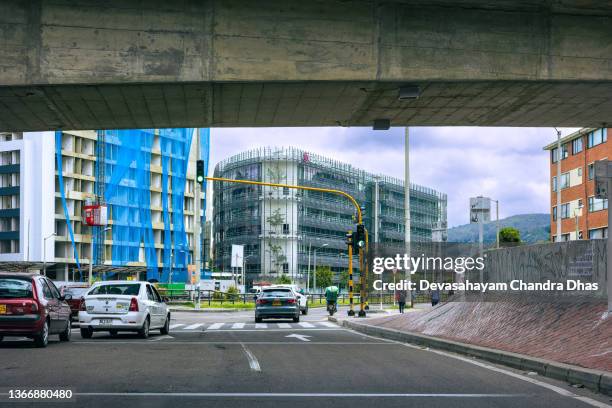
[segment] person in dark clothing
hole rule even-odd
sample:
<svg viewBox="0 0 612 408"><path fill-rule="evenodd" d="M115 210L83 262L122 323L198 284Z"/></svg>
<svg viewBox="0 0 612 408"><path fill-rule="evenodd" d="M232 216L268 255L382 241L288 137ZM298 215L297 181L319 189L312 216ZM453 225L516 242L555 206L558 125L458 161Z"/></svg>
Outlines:
<svg viewBox="0 0 612 408"><path fill-rule="evenodd" d="M440 291L437 289L431 293L431 300L432 306L436 306L439 303L440 299Z"/></svg>
<svg viewBox="0 0 612 408"><path fill-rule="evenodd" d="M405 290L402 290L397 293L397 299L399 307L399 311L400 313L404 313L405 306L406 302L407 294Z"/></svg>

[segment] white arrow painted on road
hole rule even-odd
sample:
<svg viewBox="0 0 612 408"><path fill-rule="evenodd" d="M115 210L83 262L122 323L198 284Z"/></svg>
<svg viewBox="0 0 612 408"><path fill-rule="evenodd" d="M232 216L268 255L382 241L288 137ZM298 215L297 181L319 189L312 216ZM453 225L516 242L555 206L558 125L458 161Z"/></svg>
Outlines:
<svg viewBox="0 0 612 408"><path fill-rule="evenodd" d="M311 341L307 338L313 337L311 336L300 334L293 334L285 336L287 338L296 338L302 341L306 342L310 342Z"/></svg>

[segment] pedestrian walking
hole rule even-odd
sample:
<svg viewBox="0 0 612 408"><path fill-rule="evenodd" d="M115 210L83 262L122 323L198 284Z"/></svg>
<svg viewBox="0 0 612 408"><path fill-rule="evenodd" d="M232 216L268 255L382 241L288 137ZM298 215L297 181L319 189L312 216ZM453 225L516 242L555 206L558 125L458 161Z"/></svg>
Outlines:
<svg viewBox="0 0 612 408"><path fill-rule="evenodd" d="M431 300L432 306L436 306L439 303L440 299L440 292L438 288L431 293Z"/></svg>
<svg viewBox="0 0 612 408"><path fill-rule="evenodd" d="M405 290L401 290L397 292L397 299L399 307L399 311L400 313L404 313L404 310L406 302L407 294Z"/></svg>

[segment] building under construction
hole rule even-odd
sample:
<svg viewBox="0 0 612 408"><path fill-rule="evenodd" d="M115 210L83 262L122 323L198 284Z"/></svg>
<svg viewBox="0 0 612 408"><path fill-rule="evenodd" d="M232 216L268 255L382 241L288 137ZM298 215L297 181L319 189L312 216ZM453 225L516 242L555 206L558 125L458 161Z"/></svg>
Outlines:
<svg viewBox="0 0 612 408"><path fill-rule="evenodd" d="M217 270L231 271L231 244L244 245L244 266L248 283L265 277L273 278L286 273L294 282L305 281L309 267L312 272L316 266L330 266L336 277L348 267L345 238L347 231L355 228L355 208L346 197L322 192L222 182L215 182L213 215L214 231L214 262ZM390 177L372 174L345 163L294 148L271 148L267 147L240 153L219 163L215 168L214 177L336 189L352 195L363 207L365 224L370 233L370 242L389 243L404 243L404 181ZM410 184L411 222L411 240L417 242L441 241L446 239L447 196L428 187Z"/></svg>

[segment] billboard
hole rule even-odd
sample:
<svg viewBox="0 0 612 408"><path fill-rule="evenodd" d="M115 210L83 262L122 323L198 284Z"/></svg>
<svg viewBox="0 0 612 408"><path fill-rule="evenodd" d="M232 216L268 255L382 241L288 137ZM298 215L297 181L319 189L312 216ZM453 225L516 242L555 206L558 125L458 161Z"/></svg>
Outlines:
<svg viewBox="0 0 612 408"><path fill-rule="evenodd" d="M472 224L481 222L486 223L490 222L491 218L491 201L489 197L477 196L479 197L470 197L470 223Z"/></svg>
<svg viewBox="0 0 612 408"><path fill-rule="evenodd" d="M242 268L243 266L244 252L244 247L245 246L241 245L232 244L231 263L231 267L234 268Z"/></svg>

